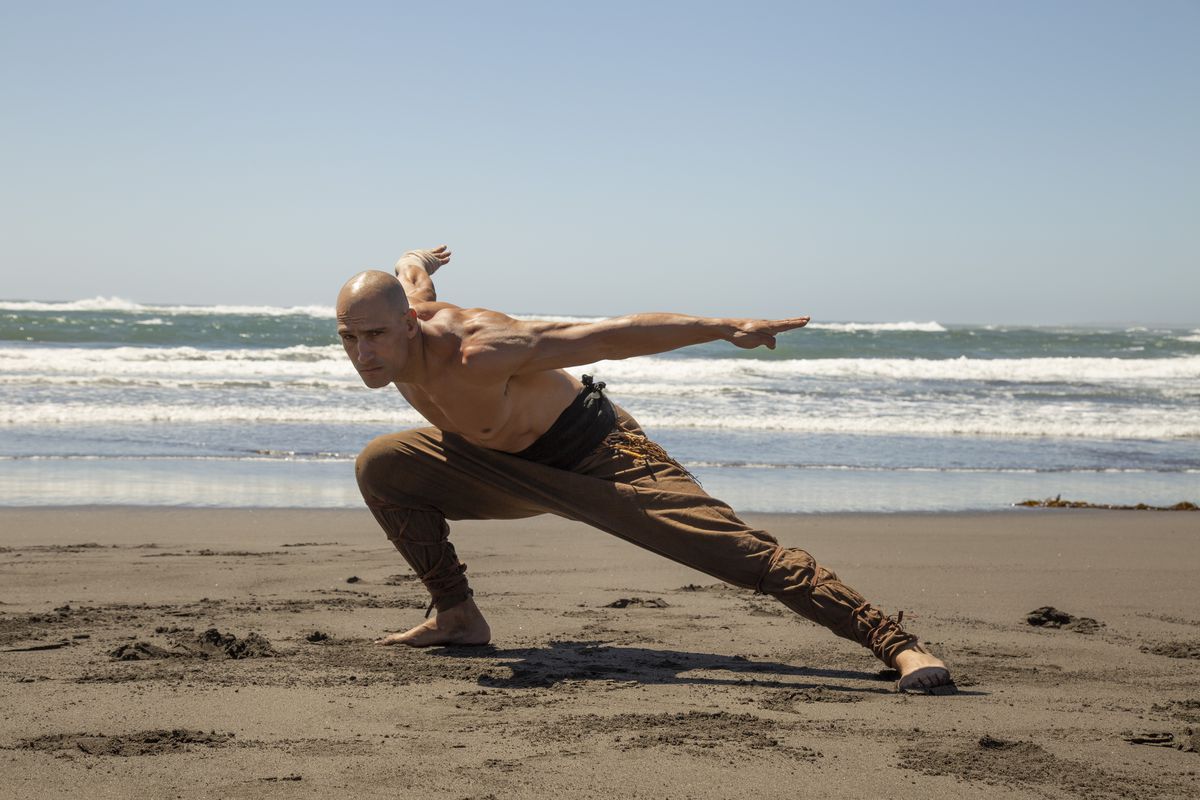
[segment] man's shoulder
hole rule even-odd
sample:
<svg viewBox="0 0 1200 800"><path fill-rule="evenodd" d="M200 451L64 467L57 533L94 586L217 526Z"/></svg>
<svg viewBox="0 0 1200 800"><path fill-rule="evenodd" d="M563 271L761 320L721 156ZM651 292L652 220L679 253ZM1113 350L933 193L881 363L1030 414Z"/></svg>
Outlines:
<svg viewBox="0 0 1200 800"><path fill-rule="evenodd" d="M416 314L419 319L426 321L433 319L435 316L446 315L452 315L463 310L458 306L453 304L440 301L427 301L423 302L412 302L410 306Z"/></svg>
<svg viewBox="0 0 1200 800"><path fill-rule="evenodd" d="M502 344L512 344L519 335L521 322L501 312L483 308L463 308L445 303L447 307L436 309L428 316L421 315L425 308L414 307L422 320L427 350L443 367L453 373L482 377L486 380L492 380L492 376L486 376L490 360L479 358L483 354L495 351Z"/></svg>
<svg viewBox="0 0 1200 800"><path fill-rule="evenodd" d="M437 316L441 319L476 320L493 323L516 320L512 317L502 312L491 309L479 307L463 307L442 301L415 302L410 306L416 311L419 318L428 319Z"/></svg>
<svg viewBox="0 0 1200 800"><path fill-rule="evenodd" d="M446 303L432 302L413 305L419 319L454 330L461 334L470 333L493 328L520 325L519 321L504 313L492 309L477 307L466 308Z"/></svg>
<svg viewBox="0 0 1200 800"><path fill-rule="evenodd" d="M448 374L453 374L467 383L492 385L512 377L514 364L520 361L530 345L532 332L528 324L501 312L485 308L461 308L454 310L439 333L445 336L440 348Z"/></svg>

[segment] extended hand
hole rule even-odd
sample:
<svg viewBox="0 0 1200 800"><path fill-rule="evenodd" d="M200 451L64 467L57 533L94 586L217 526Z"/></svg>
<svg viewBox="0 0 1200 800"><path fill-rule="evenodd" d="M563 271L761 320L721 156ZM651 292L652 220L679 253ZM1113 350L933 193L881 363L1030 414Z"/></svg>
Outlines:
<svg viewBox="0 0 1200 800"><path fill-rule="evenodd" d="M452 254L447 245L442 245L432 249L412 250L405 253L397 262L395 266L396 275L399 275L404 268L410 266L418 266L424 269L428 275L432 275L442 266L449 262Z"/></svg>
<svg viewBox="0 0 1200 800"><path fill-rule="evenodd" d="M781 320L731 320L732 324L735 330L729 338L732 343L741 348L750 349L764 345L771 349L775 349L777 334L790 330L803 327L808 324L810 317L804 317Z"/></svg>

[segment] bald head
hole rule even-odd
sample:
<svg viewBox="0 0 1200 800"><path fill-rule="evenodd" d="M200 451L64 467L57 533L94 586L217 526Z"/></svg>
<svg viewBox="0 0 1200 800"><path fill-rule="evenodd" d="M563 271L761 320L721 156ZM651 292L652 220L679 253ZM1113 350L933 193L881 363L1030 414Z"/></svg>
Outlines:
<svg viewBox="0 0 1200 800"><path fill-rule="evenodd" d="M358 273L345 283L338 294L336 307L339 318L355 306L384 306L394 309L397 316L404 316L409 311L409 303L403 286L395 276L379 270L369 270Z"/></svg>
<svg viewBox="0 0 1200 800"><path fill-rule="evenodd" d="M407 381L413 377L413 364L421 364L411 359L420 353L420 325L408 302L403 286L397 278L385 272L372 270L359 273L346 282L338 294L336 310L339 339L367 387L380 388L394 381Z"/></svg>

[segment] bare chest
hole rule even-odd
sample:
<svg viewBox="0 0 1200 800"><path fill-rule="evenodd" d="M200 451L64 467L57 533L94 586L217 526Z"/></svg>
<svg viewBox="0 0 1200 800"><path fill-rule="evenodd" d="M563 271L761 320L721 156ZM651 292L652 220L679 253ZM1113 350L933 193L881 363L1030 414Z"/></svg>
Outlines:
<svg viewBox="0 0 1200 800"><path fill-rule="evenodd" d="M513 415L513 402L507 383L490 386L482 386L448 382L433 387L399 384L398 388L409 404L431 423L442 430L460 435L475 443L488 446L502 438Z"/></svg>

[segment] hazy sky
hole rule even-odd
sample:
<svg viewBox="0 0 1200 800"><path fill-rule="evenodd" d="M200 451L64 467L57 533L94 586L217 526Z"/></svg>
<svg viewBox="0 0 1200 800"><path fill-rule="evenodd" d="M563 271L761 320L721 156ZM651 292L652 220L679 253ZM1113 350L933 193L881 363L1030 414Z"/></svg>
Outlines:
<svg viewBox="0 0 1200 800"><path fill-rule="evenodd" d="M105 295L147 302L329 304L343 280L364 267L388 268L403 249L449 242L457 255L438 282L443 300L519 312L611 314L642 310L848 320L936 320L944 322L1200 322L1200 2L488 3L73 3L0 1L0 298L71 299Z"/></svg>

